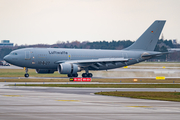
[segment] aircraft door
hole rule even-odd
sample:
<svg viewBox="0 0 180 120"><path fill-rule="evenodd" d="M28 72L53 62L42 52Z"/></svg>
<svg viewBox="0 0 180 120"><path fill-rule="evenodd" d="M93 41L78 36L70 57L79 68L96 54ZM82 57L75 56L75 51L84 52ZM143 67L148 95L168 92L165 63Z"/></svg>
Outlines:
<svg viewBox="0 0 180 120"><path fill-rule="evenodd" d="M25 60L30 60L31 58L30 51L25 51Z"/></svg>

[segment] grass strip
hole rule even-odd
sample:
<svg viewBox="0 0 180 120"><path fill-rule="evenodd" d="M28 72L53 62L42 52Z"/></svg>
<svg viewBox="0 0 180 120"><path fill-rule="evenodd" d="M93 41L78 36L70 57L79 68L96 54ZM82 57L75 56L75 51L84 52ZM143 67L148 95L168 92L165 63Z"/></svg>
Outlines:
<svg viewBox="0 0 180 120"><path fill-rule="evenodd" d="M180 88L180 84L16 84L16 86L33 86L48 87L71 87L86 88Z"/></svg>
<svg viewBox="0 0 180 120"><path fill-rule="evenodd" d="M99 92L94 94L101 95L112 96L123 97L127 97L141 99L145 99L158 100L171 101L175 101L180 102L180 92L126 92L115 91L111 92Z"/></svg>
<svg viewBox="0 0 180 120"><path fill-rule="evenodd" d="M18 82L16 83L21 82L69 82L69 81L68 77L66 80L66 78L62 79L31 79L25 78L23 79L0 79L0 82Z"/></svg>
<svg viewBox="0 0 180 120"><path fill-rule="evenodd" d="M143 79L139 80L136 82L132 81L134 80L130 78L128 79L96 79L92 78L92 82L107 83L161 83L159 84L164 83L180 83L180 79L169 79L163 80L147 79ZM48 79L42 79L37 77L37 79L26 78L12 79L0 79L0 82L69 82L69 78L65 78L55 79L52 78Z"/></svg>
<svg viewBox="0 0 180 120"><path fill-rule="evenodd" d="M145 78L140 78L136 80L138 81L134 82L133 80L135 79L131 78L125 78L111 79L94 79L93 77L92 81L95 82L101 82L105 83L103 82L108 83L180 83L180 79L178 78L167 78L164 80L160 80ZM135 76L134 78L136 78Z"/></svg>
<svg viewBox="0 0 180 120"><path fill-rule="evenodd" d="M24 77L25 71L26 70L20 69L0 69L0 77ZM32 77L65 77L68 75L59 74L57 71L53 74L37 74L35 70L33 69L29 69L28 72L31 78Z"/></svg>

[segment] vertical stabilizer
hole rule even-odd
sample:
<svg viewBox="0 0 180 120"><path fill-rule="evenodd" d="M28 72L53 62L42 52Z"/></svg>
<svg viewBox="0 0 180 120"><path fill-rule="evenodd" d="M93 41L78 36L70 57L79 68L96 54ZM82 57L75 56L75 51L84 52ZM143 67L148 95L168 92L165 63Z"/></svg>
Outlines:
<svg viewBox="0 0 180 120"><path fill-rule="evenodd" d="M157 20L141 35L136 41L136 42L132 44L132 45L125 49L126 50L141 50L154 51L155 48L160 35L166 21L164 20Z"/></svg>

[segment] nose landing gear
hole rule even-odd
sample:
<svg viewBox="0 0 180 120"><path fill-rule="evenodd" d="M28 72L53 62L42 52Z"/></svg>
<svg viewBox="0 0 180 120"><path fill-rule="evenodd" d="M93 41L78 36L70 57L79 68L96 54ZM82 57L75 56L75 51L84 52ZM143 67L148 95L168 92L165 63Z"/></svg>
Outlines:
<svg viewBox="0 0 180 120"><path fill-rule="evenodd" d="M28 68L25 68L25 72L26 72L24 75L24 77L28 78L29 76L28 72Z"/></svg>

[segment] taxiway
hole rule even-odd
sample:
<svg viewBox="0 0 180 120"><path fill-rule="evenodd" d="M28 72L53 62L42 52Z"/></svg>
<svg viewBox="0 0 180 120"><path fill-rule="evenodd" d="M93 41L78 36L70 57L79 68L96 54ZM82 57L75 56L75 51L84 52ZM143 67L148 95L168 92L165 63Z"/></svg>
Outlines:
<svg viewBox="0 0 180 120"><path fill-rule="evenodd" d="M44 87L33 87L5 86L8 84L49 84L48 82L10 82L0 82L0 119L3 120L10 120L8 119L19 120L23 119L30 120L58 120L56 119L77 120L83 119L90 120L115 120L119 119L126 120L153 120L179 120L180 116L180 106L179 102L174 102L153 100L133 99L131 98L94 95L95 92L106 91L165 91L180 92L180 88L76 88ZM166 66L166 69L156 66L133 66L126 69L122 68L109 71L105 72L105 71L95 73L94 76L103 76L101 77L92 77L100 79L121 78L134 78L141 79L146 78L155 79L156 76L162 75L168 78L180 78L180 70L178 66L170 67ZM7 79L62 79L67 78L51 77L31 77L27 78L21 77L0 77L0 79L6 80ZM50 82L50 84L85 84L80 82ZM0 66L0 69L24 69L14 66ZM85 83L88 84L102 84L97 82L96 82ZM115 84L129 84L127 83L112 83ZM173 65L174 64L168 63L168 65ZM145 82L140 84L146 84ZM105 83L108 84L113 84L111 83ZM154 84L159 84L157 83L151 83ZM178 65L180 64L176 63Z"/></svg>
<svg viewBox="0 0 180 120"><path fill-rule="evenodd" d="M150 120L179 120L180 114L180 106L179 102L173 102L153 100L134 99L130 98L118 97L102 96L93 94L94 92L107 91L116 91L114 90L123 91L176 91L180 91L180 89L170 88L172 89L143 88L145 89L133 88L121 88L117 89L111 88L60 88L54 87L56 88L46 87L30 87L4 86L9 83L2 82L4 83L0 83L0 117L1 120L6 120L11 119L18 120L22 119L31 120L55 120L59 119L74 120L84 119L89 120L110 120L108 119L115 120L119 119L132 120L145 120L143 119Z"/></svg>

